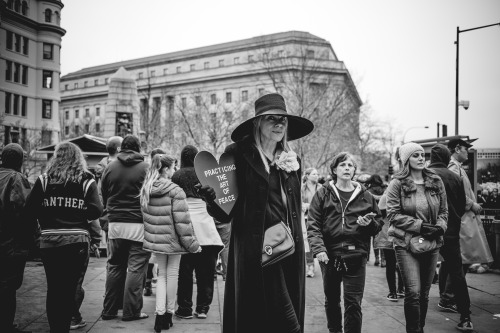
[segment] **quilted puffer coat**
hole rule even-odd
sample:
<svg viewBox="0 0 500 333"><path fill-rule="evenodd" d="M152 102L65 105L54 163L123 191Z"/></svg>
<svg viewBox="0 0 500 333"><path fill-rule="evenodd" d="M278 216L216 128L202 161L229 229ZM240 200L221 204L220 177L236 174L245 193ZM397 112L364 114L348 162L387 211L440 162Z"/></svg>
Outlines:
<svg viewBox="0 0 500 333"><path fill-rule="evenodd" d="M148 251L156 253L169 254L176 254L193 253L197 251L200 246L195 236L194 231L188 210L185 193L179 186L167 179L161 178L154 183L151 191L149 203L146 208L142 207L144 223L144 239L143 248Z"/></svg>

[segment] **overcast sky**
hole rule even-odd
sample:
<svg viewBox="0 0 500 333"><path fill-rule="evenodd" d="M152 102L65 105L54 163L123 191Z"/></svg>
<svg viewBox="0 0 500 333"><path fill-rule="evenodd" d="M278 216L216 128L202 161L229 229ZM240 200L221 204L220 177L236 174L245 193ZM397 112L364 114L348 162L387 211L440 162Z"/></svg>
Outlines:
<svg viewBox="0 0 500 333"><path fill-rule="evenodd" d="M456 48L454 44L457 26L462 30L500 22L500 0L326 0L322 1L308 0L257 0L249 1L227 0L133 0L64 0L61 25L67 32L62 41L61 69L62 75L87 67L238 40L267 34L294 30L305 31L329 41L339 59L345 63L355 82L363 102L369 105L378 119L393 121L402 133L406 133L406 141L436 137L436 122L448 124L448 135L454 135L455 121L455 68ZM471 101L468 111L461 108L459 112L459 134L479 138L474 145L478 148L500 148L500 25L460 34L460 99ZM410 128L415 126L429 126L429 129Z"/></svg>

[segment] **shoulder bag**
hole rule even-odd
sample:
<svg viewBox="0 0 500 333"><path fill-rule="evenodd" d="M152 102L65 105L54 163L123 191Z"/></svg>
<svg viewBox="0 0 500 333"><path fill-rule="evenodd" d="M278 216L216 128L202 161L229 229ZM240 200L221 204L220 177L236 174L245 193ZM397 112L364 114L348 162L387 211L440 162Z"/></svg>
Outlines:
<svg viewBox="0 0 500 333"><path fill-rule="evenodd" d="M429 240L425 238L420 235L416 236L414 236L410 239L409 248L412 253L416 254L420 254L424 253L429 252L437 248L437 244L436 240Z"/></svg>
<svg viewBox="0 0 500 333"><path fill-rule="evenodd" d="M288 213L286 197L281 184L281 175L280 178L280 185L282 198L286 213L286 223L282 221L281 222L266 229L264 235L264 239L262 249L262 255L261 259L262 267L265 267L275 263L285 258L294 253L295 249L295 245L288 222Z"/></svg>

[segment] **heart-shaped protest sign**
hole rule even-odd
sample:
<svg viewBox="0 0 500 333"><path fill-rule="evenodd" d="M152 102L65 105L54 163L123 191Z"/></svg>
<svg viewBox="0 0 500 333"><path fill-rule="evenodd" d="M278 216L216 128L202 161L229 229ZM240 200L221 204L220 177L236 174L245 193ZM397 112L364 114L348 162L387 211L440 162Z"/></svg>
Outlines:
<svg viewBox="0 0 500 333"><path fill-rule="evenodd" d="M211 186L216 191L216 197L215 202L220 207L229 215L235 204L238 194L235 160L233 156L229 154L222 154L218 162L210 152L202 151L195 156L194 165L196 174L201 184Z"/></svg>

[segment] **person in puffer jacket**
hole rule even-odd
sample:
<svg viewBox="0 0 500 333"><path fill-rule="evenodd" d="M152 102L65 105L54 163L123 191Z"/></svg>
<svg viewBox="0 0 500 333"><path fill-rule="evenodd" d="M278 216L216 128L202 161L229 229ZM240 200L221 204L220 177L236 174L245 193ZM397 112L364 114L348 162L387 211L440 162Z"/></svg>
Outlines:
<svg viewBox="0 0 500 333"><path fill-rule="evenodd" d="M318 259L322 273L325 298L325 307L329 332L361 333L362 325L362 316L361 305L364 291L366 272L366 265L370 239L380 231L383 224L381 214L374 196L358 183L352 181L357 167L352 155L346 152L341 152L334 157L330 167L333 180L326 184L316 192L309 206L308 219L308 237L314 256ZM341 293L341 283L343 283L344 305L344 328L342 328Z"/></svg>
<svg viewBox="0 0 500 333"><path fill-rule="evenodd" d="M174 312L175 302L178 286L178 277L181 254L201 252L201 248L195 236L187 205L185 192L170 180L174 172L175 159L164 154L157 154L153 158L140 193L141 205L144 221L144 241L143 246L144 250L155 253L158 265L158 278L156 294L156 318L154 328L155 332L160 332L162 328L169 329L172 325L172 316Z"/></svg>

